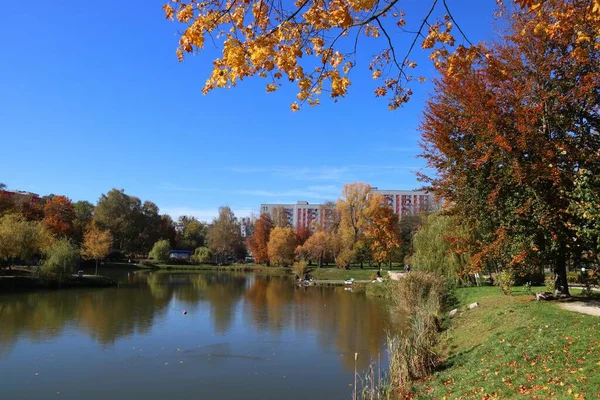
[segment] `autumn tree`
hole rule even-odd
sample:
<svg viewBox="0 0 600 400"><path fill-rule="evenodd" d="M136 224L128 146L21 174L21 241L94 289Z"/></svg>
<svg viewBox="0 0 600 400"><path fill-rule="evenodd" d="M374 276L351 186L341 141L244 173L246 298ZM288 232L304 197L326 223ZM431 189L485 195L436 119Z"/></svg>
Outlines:
<svg viewBox="0 0 600 400"><path fill-rule="evenodd" d="M297 244L296 237L293 230L288 227L283 228L281 227L276 227L271 231L268 246L268 253L270 262L274 265L287 266L293 264L294 260L295 251Z"/></svg>
<svg viewBox="0 0 600 400"><path fill-rule="evenodd" d="M436 192L453 204L454 213L478 234L471 240L475 248L471 260L476 269L492 264L495 268L532 269L541 273L544 266L551 265L554 271L556 292L569 295L566 273L567 262L580 250L574 239L578 235L574 227L582 223L577 215L568 212L576 173L582 168L598 174L596 152L600 145L597 89L600 85L600 48L596 45L600 26L597 14L588 12L592 1L547 1L538 5L535 12L518 12L510 16L508 32L498 44L490 46L479 44L468 60L440 65L441 78L436 84L436 94L428 103L422 128L424 157L436 171L436 177L425 178Z"/></svg>
<svg viewBox="0 0 600 400"><path fill-rule="evenodd" d="M309 239L312 233L311 229L309 226L305 225L298 225L294 230L294 231L298 245L302 245L303 244Z"/></svg>
<svg viewBox="0 0 600 400"><path fill-rule="evenodd" d="M179 32L179 44L176 53L179 60L183 62L186 53L192 54L201 52L207 38L222 51L222 56L212 61L212 71L203 88L205 94L216 88L231 88L247 77L258 76L267 79L266 92L275 92L286 80L298 85L297 102L291 103L291 109L296 112L304 102L312 106L319 104L321 95L327 92L334 101L345 96L351 84L350 73L356 65L360 41L370 39L372 59L368 67L369 73L379 83L374 90L375 96L389 98L388 107L393 110L407 102L412 94L410 83L414 80L423 81L424 77L415 77L411 69L416 67L412 52L419 42L422 48L430 51L430 56L436 67L448 60L459 61L472 57L477 51L476 46L455 45L454 28L463 36L464 42L471 44L454 18L446 1L430 0L422 14L415 18L420 24L406 29L407 19L398 0L370 1L338 0L330 1L304 0L296 2L279 2L272 0L252 0L240 2L187 0L173 0L163 6L166 17L184 25L185 29ZM598 19L600 15L600 0L581 1L577 0L505 0L509 3L516 3L538 14L545 11L540 5L549 2L558 7L582 3L580 12ZM397 36L407 34L411 36L410 44L400 48L397 43L405 43ZM436 10L444 12L442 18Z"/></svg>
<svg viewBox="0 0 600 400"><path fill-rule="evenodd" d="M368 219L369 195L371 189L368 184L360 183L345 184L342 193L343 197L339 199L336 205L336 209L339 214L340 221L337 233L339 237L339 250L336 255L336 265L341 268L348 268L351 262L355 257L357 244L365 239L364 234Z"/></svg>
<svg viewBox="0 0 600 400"><path fill-rule="evenodd" d="M208 246L213 253L218 256L221 260L225 260L229 256L240 257L244 255L245 251L243 240L241 233L240 225L231 208L227 206L219 207L219 213L218 217L214 219L208 231Z"/></svg>
<svg viewBox="0 0 600 400"><path fill-rule="evenodd" d="M74 226L73 226L76 216L71 200L64 196L54 196L47 200L44 205L44 215L43 222L48 228L52 232L59 237L71 237L74 233Z"/></svg>
<svg viewBox="0 0 600 400"><path fill-rule="evenodd" d="M371 250L374 259L379 263L390 261L394 250L400 247L401 243L399 235L399 221L398 216L394 213L392 208L386 203L382 195L372 195L369 199L369 206L366 212L367 216L367 221L365 231L365 237Z"/></svg>
<svg viewBox="0 0 600 400"><path fill-rule="evenodd" d="M100 259L103 259L109 255L112 249L113 239L111 233L107 230L102 230L97 227L92 225L85 233L81 251L82 255L85 259L94 259L96 262L96 267L95 274L98 275L98 263Z"/></svg>
<svg viewBox="0 0 600 400"><path fill-rule="evenodd" d="M323 231L318 231L308 238L308 240L303 244L297 247L296 252L299 256L301 258L312 261L316 261L319 268L323 267L323 262L330 258L332 254L331 238L329 234Z"/></svg>
<svg viewBox="0 0 600 400"><path fill-rule="evenodd" d="M273 224L269 215L265 213L262 213L255 223L253 234L246 240L248 248L256 263L264 263L269 261L268 248L268 244L271 231L273 228Z"/></svg>

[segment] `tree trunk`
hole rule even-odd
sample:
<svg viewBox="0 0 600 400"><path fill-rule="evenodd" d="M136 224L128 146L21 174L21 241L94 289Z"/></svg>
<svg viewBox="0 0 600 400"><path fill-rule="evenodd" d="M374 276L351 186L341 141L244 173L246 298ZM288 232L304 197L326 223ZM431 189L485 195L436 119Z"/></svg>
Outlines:
<svg viewBox="0 0 600 400"><path fill-rule="evenodd" d="M323 264L323 254L320 254L318 262L318 268L322 268Z"/></svg>
<svg viewBox="0 0 600 400"><path fill-rule="evenodd" d="M361 259L360 264L360 268L363 269L363 262Z"/></svg>
<svg viewBox="0 0 600 400"><path fill-rule="evenodd" d="M557 255L555 261L554 271L555 277L555 294L570 296L568 285L567 277L566 264L566 249L564 244L565 243L561 244Z"/></svg>
<svg viewBox="0 0 600 400"><path fill-rule="evenodd" d="M96 265L95 274L97 277L98 273L98 259L96 259Z"/></svg>

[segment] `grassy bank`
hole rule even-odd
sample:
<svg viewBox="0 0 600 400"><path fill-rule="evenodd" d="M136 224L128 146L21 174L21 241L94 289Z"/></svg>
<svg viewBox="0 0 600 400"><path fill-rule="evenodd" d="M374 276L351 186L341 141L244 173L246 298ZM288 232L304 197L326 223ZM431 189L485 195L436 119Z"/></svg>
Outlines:
<svg viewBox="0 0 600 400"><path fill-rule="evenodd" d="M471 398L475 399L510 398L564 399L569 398L595 398L600 391L600 318L562 310L555 302L536 302L523 289L517 288L512 296L503 296L496 287L458 288L455 293L458 308L463 312L467 305L477 301L481 307L463 313L451 320L450 327L444 334L442 353L446 360L442 368L429 378L414 385L413 392L416 398L438 399L443 398Z"/></svg>
<svg viewBox="0 0 600 400"><path fill-rule="evenodd" d="M156 268L175 271L210 271L233 272L245 272L269 275L285 276L293 274L292 268L267 266L253 263L225 265L220 266L212 264L164 264L158 263L151 266L140 264L133 264L123 263L123 266L139 268ZM357 280L366 280L377 273L377 269L361 269L357 268L348 270L329 267L317 268L313 266L308 268L308 272L314 279L323 280L343 280L349 278L353 278ZM121 267L121 264L107 263L108 268L109 266Z"/></svg>

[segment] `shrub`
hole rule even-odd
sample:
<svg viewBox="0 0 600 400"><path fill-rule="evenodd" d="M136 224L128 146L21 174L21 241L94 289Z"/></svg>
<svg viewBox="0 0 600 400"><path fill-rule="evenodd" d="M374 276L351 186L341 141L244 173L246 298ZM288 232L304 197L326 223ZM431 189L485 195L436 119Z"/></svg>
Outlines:
<svg viewBox="0 0 600 400"><path fill-rule="evenodd" d="M170 244L168 240L163 239L156 242L153 247L150 253L149 252L149 257L159 262L165 262L169 260L170 252Z"/></svg>
<svg viewBox="0 0 600 400"><path fill-rule="evenodd" d="M39 272L41 277L47 279L52 279L60 281L66 280L75 270L79 262L79 250L66 239L59 239L47 250L45 259L43 262Z"/></svg>
<svg viewBox="0 0 600 400"><path fill-rule="evenodd" d="M307 264L306 262L302 260L297 262L293 264L292 269L295 274L302 279L307 268Z"/></svg>
<svg viewBox="0 0 600 400"><path fill-rule="evenodd" d="M442 277L431 272L419 271L412 271L399 281L397 287L393 290L392 297L394 304L402 310L410 315L414 315L418 312L424 310L433 315L437 315L441 309L446 296L446 280Z"/></svg>
<svg viewBox="0 0 600 400"><path fill-rule="evenodd" d="M515 282L515 277L514 272L510 269L505 269L496 275L496 283L502 292L506 295L510 295L512 291L512 287L514 286Z"/></svg>
<svg viewBox="0 0 600 400"><path fill-rule="evenodd" d="M212 254L209 248L205 247L200 247L196 248L193 255L192 256L192 261L199 263L207 263L211 261L212 259Z"/></svg>

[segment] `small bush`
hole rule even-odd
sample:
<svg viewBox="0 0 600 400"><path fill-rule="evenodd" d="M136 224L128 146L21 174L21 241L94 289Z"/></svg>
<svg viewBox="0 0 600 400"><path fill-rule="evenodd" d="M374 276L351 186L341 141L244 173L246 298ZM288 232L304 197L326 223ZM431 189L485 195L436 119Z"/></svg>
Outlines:
<svg viewBox="0 0 600 400"><path fill-rule="evenodd" d="M212 259L212 254L209 248L205 247L199 247L194 250L194 254L192 256L192 261L199 263L207 263L211 261Z"/></svg>
<svg viewBox="0 0 600 400"><path fill-rule="evenodd" d="M156 261L161 262L166 262L169 260L170 252L170 244L168 240L158 240L154 245L149 255L149 257Z"/></svg>
<svg viewBox="0 0 600 400"><path fill-rule="evenodd" d="M305 261L301 260L293 264L292 269L295 274L301 279L302 279L307 269L307 264Z"/></svg>
<svg viewBox="0 0 600 400"><path fill-rule="evenodd" d="M497 274L496 282L501 291L506 295L510 295L512 291L512 287L514 286L515 282L515 276L513 271L509 269L506 269Z"/></svg>

